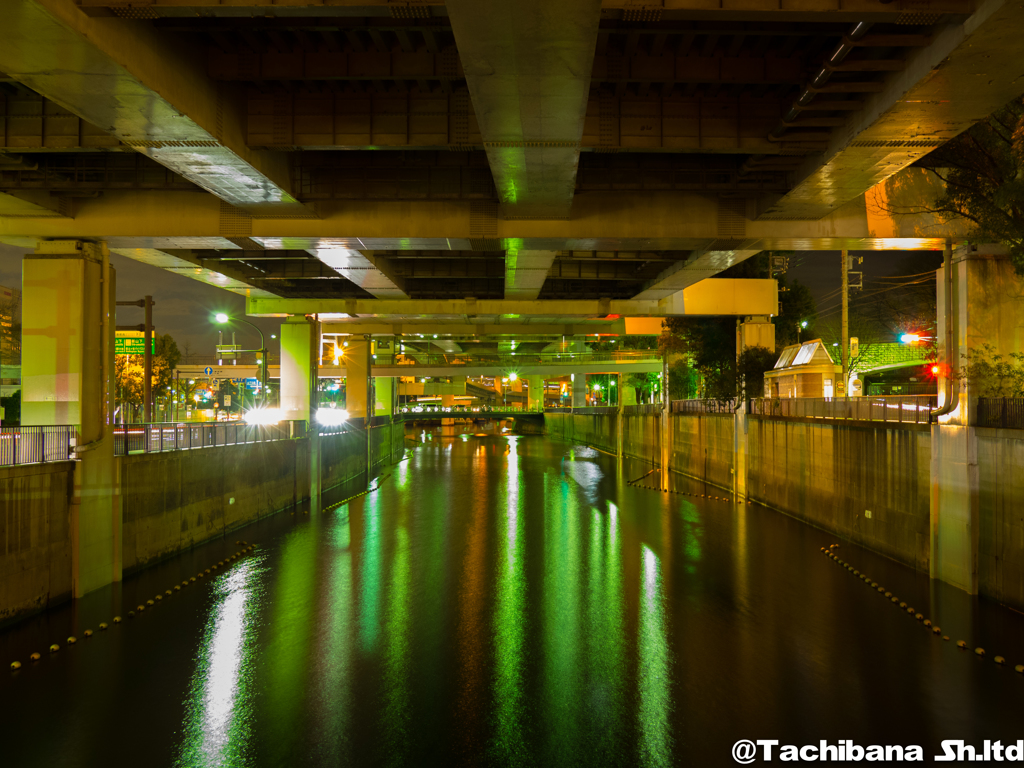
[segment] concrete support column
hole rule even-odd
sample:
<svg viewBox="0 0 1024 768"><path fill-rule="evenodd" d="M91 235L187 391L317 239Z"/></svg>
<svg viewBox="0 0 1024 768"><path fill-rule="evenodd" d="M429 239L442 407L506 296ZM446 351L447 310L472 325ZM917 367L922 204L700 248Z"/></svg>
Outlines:
<svg viewBox="0 0 1024 768"><path fill-rule="evenodd" d="M290 317L281 325L280 350L281 354L280 377L280 408L283 420L300 420L311 421L310 404L310 395L313 388L311 380L311 360L315 360L317 355L317 341L314 337L313 324L304 317Z"/></svg>
<svg viewBox="0 0 1024 768"><path fill-rule="evenodd" d="M308 465L310 514L319 512L321 492L320 436L316 418L318 403L319 324L304 317L290 317L281 326L280 408L282 420L306 421L308 425Z"/></svg>
<svg viewBox="0 0 1024 768"><path fill-rule="evenodd" d="M734 501L746 500L747 492L748 463L747 458L747 401L743 400L738 406L734 416L733 485L732 489Z"/></svg>
<svg viewBox="0 0 1024 768"><path fill-rule="evenodd" d="M663 359L663 367L660 388L662 410L661 419L661 486L664 491L670 488L670 481L672 450L672 438L673 425L671 421L671 401L669 393L669 375L668 360L666 355Z"/></svg>
<svg viewBox="0 0 1024 768"><path fill-rule="evenodd" d="M370 398L370 372L371 368L370 349L370 344L368 340L357 340L353 338L345 349L344 360L346 371L346 409L350 418L367 418L372 416L372 402Z"/></svg>
<svg viewBox="0 0 1024 768"><path fill-rule="evenodd" d="M538 375L532 375L527 377L528 389L528 406L529 410L542 410L544 405L544 380L542 376Z"/></svg>
<svg viewBox="0 0 1024 768"><path fill-rule="evenodd" d="M571 374L572 394L572 408L580 408L586 406L586 373L575 373Z"/></svg>
<svg viewBox="0 0 1024 768"><path fill-rule="evenodd" d="M636 405L636 391L635 387L619 382L621 402L623 406L629 406ZM621 377L624 383L625 376Z"/></svg>
<svg viewBox="0 0 1024 768"><path fill-rule="evenodd" d="M116 293L114 269L110 267L106 246L74 241L45 242L23 260L22 357L22 424L27 427L69 425L77 429L77 456L69 511L72 547L71 580L73 595L77 597L122 579L121 508L119 466L114 456L113 418L114 324ZM41 450L47 460L66 460L67 444L57 436L22 435L20 450Z"/></svg>
<svg viewBox="0 0 1024 768"><path fill-rule="evenodd" d="M987 555L979 551L981 508L981 484L977 427L977 384L969 379L961 379L956 407L932 425L930 480L930 575L974 594L978 592L981 562ZM968 365L967 356L986 358L985 346L991 345L991 355L1000 355L1005 359L1024 350L1019 331L1020 319L1024 314L1024 281L1015 274L1006 247L989 245L959 247L953 254L952 279L948 298L940 270L937 291L939 357L944 360L946 352L947 324L951 324L952 358L958 368ZM945 383L940 381L940 391L945 391Z"/></svg>
<svg viewBox="0 0 1024 768"><path fill-rule="evenodd" d="M389 377L374 377L374 415L393 415L393 399L394 379Z"/></svg>
<svg viewBox="0 0 1024 768"><path fill-rule="evenodd" d="M616 398L617 407L616 418L616 455L622 460L624 453L623 447L624 443L624 390L623 383L625 377L621 374L616 374L616 389L617 393Z"/></svg>

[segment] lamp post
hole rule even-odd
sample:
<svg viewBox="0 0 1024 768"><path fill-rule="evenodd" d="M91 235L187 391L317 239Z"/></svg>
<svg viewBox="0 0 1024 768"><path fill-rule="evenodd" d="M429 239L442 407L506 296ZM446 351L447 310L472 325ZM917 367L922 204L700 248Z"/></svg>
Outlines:
<svg viewBox="0 0 1024 768"><path fill-rule="evenodd" d="M224 313L217 313L215 316L215 322L219 324L224 324L232 322L236 322L246 324L258 332L260 336L261 346L258 350L236 350L240 352L257 352L261 356L259 373L260 401L261 406L266 406L267 388L267 369L268 365L267 352L264 335L260 329L249 321L231 317Z"/></svg>
<svg viewBox="0 0 1024 768"><path fill-rule="evenodd" d="M801 340L801 331L806 328L808 324L807 321L802 321L798 323L797 322L796 326L798 334L798 344Z"/></svg>

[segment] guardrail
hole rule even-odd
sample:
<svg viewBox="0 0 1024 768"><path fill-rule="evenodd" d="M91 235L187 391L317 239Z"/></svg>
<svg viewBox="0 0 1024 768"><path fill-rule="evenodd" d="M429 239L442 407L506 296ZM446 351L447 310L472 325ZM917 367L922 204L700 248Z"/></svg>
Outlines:
<svg viewBox="0 0 1024 768"><path fill-rule="evenodd" d="M1018 429L1024 429L1024 398L979 398L977 408L977 427L988 427Z"/></svg>
<svg viewBox="0 0 1024 768"><path fill-rule="evenodd" d="M484 407L452 406L447 407L441 406L418 406L412 407L404 406L398 409L397 414L405 415L410 418L423 417L472 418L476 417L481 418L498 414L538 414L543 413L543 409L523 409Z"/></svg>
<svg viewBox="0 0 1024 768"><path fill-rule="evenodd" d="M644 404L628 405L623 407L624 415L653 414L661 413L664 409L663 403L652 403L650 404Z"/></svg>
<svg viewBox="0 0 1024 768"><path fill-rule="evenodd" d="M730 414L735 412L737 407L736 399L728 400L700 399L691 399L689 400L675 400L671 402L671 412L676 413L703 413Z"/></svg>
<svg viewBox="0 0 1024 768"><path fill-rule="evenodd" d="M303 421L284 421L277 424L261 425L252 425L242 422L188 423L159 423L128 425L115 425L114 430L114 455L126 455L139 452L150 453L283 440L306 436L307 423Z"/></svg>
<svg viewBox="0 0 1024 768"><path fill-rule="evenodd" d="M29 426L0 428L0 466L11 466L74 460L78 426L66 425L55 426Z"/></svg>
<svg viewBox="0 0 1024 768"><path fill-rule="evenodd" d="M937 396L922 396L861 397L851 398L763 398L750 400L748 412L753 415L768 417L821 419L826 420L845 420L924 424L931 423L930 411L937 407Z"/></svg>

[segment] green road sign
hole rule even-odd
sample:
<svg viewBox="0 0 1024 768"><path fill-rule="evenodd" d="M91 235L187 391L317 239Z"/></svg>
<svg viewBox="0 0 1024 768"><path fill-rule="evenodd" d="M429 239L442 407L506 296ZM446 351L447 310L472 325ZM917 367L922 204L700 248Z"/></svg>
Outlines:
<svg viewBox="0 0 1024 768"><path fill-rule="evenodd" d="M145 340L143 336L133 337L121 337L119 336L115 338L115 355L127 355L134 354L143 355L145 352ZM155 337L151 339L152 345L152 351L155 355Z"/></svg>

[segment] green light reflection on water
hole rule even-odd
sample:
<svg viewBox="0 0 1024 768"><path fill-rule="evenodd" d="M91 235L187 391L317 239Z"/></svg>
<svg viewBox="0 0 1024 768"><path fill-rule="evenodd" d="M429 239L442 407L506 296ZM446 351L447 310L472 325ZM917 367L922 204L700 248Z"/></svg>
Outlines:
<svg viewBox="0 0 1024 768"><path fill-rule="evenodd" d="M639 751L641 763L646 766L671 765L671 737L668 719L671 706L669 668L669 651L666 636L666 625L662 600L662 578L660 562L652 550L643 545L643 574L639 618L639 680L640 707L637 714L640 737Z"/></svg>
<svg viewBox="0 0 1024 768"><path fill-rule="evenodd" d="M402 765L408 762L410 745L408 740L410 715L409 708L410 660L409 626L410 610L409 578L410 572L409 536L403 525L396 530L397 541L389 590L389 604L387 609L385 678L386 692L385 722L388 733L387 760L389 764Z"/></svg>
<svg viewBox="0 0 1024 768"><path fill-rule="evenodd" d="M586 655L590 663L590 701L591 733L595 734L595 742L590 748L604 756L614 754L625 712L623 695L625 677L624 597L622 591L622 568L618 546L618 508L609 500L607 515L593 509L591 517L591 548L588 579L588 624L586 632Z"/></svg>
<svg viewBox="0 0 1024 768"><path fill-rule="evenodd" d="M353 660L350 623L354 596L352 590L352 573L351 536L348 505L343 505L325 519L326 537L332 546L328 548L327 577L330 581L330 587L325 596L322 617L326 625L321 635L322 650L318 661L321 671L317 694L323 716L319 744L323 761L329 764L336 765L348 762L351 757L349 746L349 715L351 707L351 679Z"/></svg>
<svg viewBox="0 0 1024 768"><path fill-rule="evenodd" d="M545 474L545 498L551 500L546 506L546 527L544 545L544 643L543 666L544 696L544 721L550 726L546 729L545 762L551 764L573 762L580 733L580 683L586 672L579 668L581 651L581 605L579 564L581 556L579 524L580 513L574 484L554 475Z"/></svg>
<svg viewBox="0 0 1024 768"><path fill-rule="evenodd" d="M215 601L204 629L202 642L197 655L197 666L191 681L185 709L184 738L175 765L181 768L202 768L243 764L250 743L254 704L250 687L256 641L254 627L260 594L257 577L260 567L254 558L239 564L216 580L213 586Z"/></svg>
<svg viewBox="0 0 1024 768"><path fill-rule="evenodd" d="M364 497L364 532L362 569L359 629L361 651L369 653L376 649L380 627L383 535L381 528L380 494L370 494Z"/></svg>
<svg viewBox="0 0 1024 768"><path fill-rule="evenodd" d="M506 480L503 488L506 498L506 535L503 541L503 551L498 563L497 600L495 615L495 653L496 675L494 690L496 701L496 757L502 765L519 765L527 763L528 755L524 740L525 692L523 686L524 647L526 635L525 597L526 583L521 528L520 485L521 481L517 440L510 438Z"/></svg>

